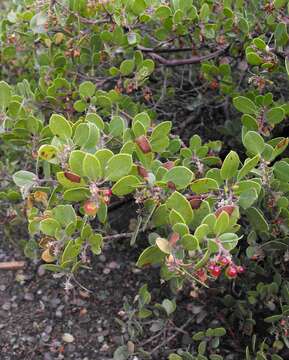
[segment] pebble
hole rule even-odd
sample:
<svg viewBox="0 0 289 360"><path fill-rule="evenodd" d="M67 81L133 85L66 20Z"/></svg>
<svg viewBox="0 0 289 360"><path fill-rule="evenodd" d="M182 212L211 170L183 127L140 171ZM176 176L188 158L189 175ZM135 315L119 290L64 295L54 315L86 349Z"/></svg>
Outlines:
<svg viewBox="0 0 289 360"><path fill-rule="evenodd" d="M108 268L104 268L103 271L104 274L107 275L112 271Z"/></svg>
<svg viewBox="0 0 289 360"><path fill-rule="evenodd" d="M33 301L34 299L34 295L31 293L28 292L24 294L24 299L27 301Z"/></svg>
<svg viewBox="0 0 289 360"><path fill-rule="evenodd" d="M98 258L101 262L105 262L106 260L106 259L105 255L102 254L98 256Z"/></svg>
<svg viewBox="0 0 289 360"><path fill-rule="evenodd" d="M7 302L3 304L2 307L3 310L9 311L11 307L11 304L8 302Z"/></svg>
<svg viewBox="0 0 289 360"><path fill-rule="evenodd" d="M101 335L97 337L98 342L101 343L104 341L104 337L105 336Z"/></svg>
<svg viewBox="0 0 289 360"><path fill-rule="evenodd" d="M44 333L41 334L41 340L44 342L48 342L50 338L50 336L44 332Z"/></svg>
<svg viewBox="0 0 289 360"><path fill-rule="evenodd" d="M62 337L62 340L67 343L71 343L74 342L74 336L68 333L64 333Z"/></svg>
<svg viewBox="0 0 289 360"><path fill-rule="evenodd" d="M40 278L41 277L45 275L45 269L41 266L39 266L37 270L37 274Z"/></svg>

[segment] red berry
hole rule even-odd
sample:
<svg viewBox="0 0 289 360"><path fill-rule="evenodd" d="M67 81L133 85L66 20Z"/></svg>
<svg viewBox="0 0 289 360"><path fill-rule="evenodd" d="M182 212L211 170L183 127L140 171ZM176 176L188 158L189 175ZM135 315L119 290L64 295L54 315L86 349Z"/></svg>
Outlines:
<svg viewBox="0 0 289 360"><path fill-rule="evenodd" d="M89 200L87 200L84 204L83 208L86 215L93 216L95 216L97 212L98 208L97 204L93 201Z"/></svg>
<svg viewBox="0 0 289 360"><path fill-rule="evenodd" d="M226 271L226 275L230 278L235 278L237 276L238 272L236 267L234 266L229 266Z"/></svg>
<svg viewBox="0 0 289 360"><path fill-rule="evenodd" d="M245 268L242 266L237 266L237 271L240 275L241 274L245 272Z"/></svg>
<svg viewBox="0 0 289 360"><path fill-rule="evenodd" d="M224 256L220 258L219 261L220 265L224 266L228 265L230 261L227 257Z"/></svg>
<svg viewBox="0 0 289 360"><path fill-rule="evenodd" d="M215 266L216 266L215 263L210 263L208 267L208 269L210 272L214 270Z"/></svg>
<svg viewBox="0 0 289 360"><path fill-rule="evenodd" d="M211 271L210 269L210 272L212 276L217 278L218 277L220 276L222 269L221 271L221 267L215 265Z"/></svg>
<svg viewBox="0 0 289 360"><path fill-rule="evenodd" d="M112 190L110 189L104 189L103 191L103 195L105 196L109 196L108 197L112 195Z"/></svg>

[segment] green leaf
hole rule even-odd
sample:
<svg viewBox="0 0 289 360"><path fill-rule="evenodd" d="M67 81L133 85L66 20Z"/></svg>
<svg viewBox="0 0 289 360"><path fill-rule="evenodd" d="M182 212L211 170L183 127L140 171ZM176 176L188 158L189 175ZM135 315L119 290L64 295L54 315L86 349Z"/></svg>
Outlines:
<svg viewBox="0 0 289 360"><path fill-rule="evenodd" d="M233 99L233 103L236 109L241 112L247 114L256 114L257 112L257 108L255 104L248 98L241 96L240 96Z"/></svg>
<svg viewBox="0 0 289 360"><path fill-rule="evenodd" d="M244 146L245 146L249 153L251 153L255 155L258 154L260 155L264 151L265 145L264 139L261 136L261 135L256 132L252 131L248 131L244 137L243 142Z"/></svg>
<svg viewBox="0 0 289 360"><path fill-rule="evenodd" d="M221 235L220 234L219 238L222 244L225 249L230 251L236 247L240 238L234 233L225 233Z"/></svg>
<svg viewBox="0 0 289 360"><path fill-rule="evenodd" d="M189 202L183 195L176 191L167 199L166 204L169 209L173 209L180 213L181 215L185 220L187 224L190 224L193 219L193 212L191 206Z"/></svg>
<svg viewBox="0 0 289 360"><path fill-rule="evenodd" d="M90 244L92 252L96 255L99 255L101 253L101 249L103 244L103 238L101 234L93 234L89 237L88 242Z"/></svg>
<svg viewBox="0 0 289 360"><path fill-rule="evenodd" d="M288 37L287 26L284 22L279 22L276 27L274 32L275 38L276 41L278 46L286 45L288 41L289 35Z"/></svg>
<svg viewBox="0 0 289 360"><path fill-rule="evenodd" d="M127 60L129 59L125 60L121 63L120 68L120 72L123 73L121 74L126 76L132 73L134 68L134 60Z"/></svg>
<svg viewBox="0 0 289 360"><path fill-rule="evenodd" d="M171 16L172 14L172 12L169 6L162 5L160 6L156 9L156 10L154 15L159 18L161 19L165 19Z"/></svg>
<svg viewBox="0 0 289 360"><path fill-rule="evenodd" d="M168 360L182 360L182 357L176 354L170 354Z"/></svg>
<svg viewBox="0 0 289 360"><path fill-rule="evenodd" d="M88 189L84 187L79 187L70 189L64 191L63 198L65 201L75 202L79 202L88 199L90 196L91 195L89 189Z"/></svg>
<svg viewBox="0 0 289 360"><path fill-rule="evenodd" d="M131 8L134 14L137 15L141 15L139 14L143 13L147 6L146 2L143 0L134 0L131 6Z"/></svg>
<svg viewBox="0 0 289 360"><path fill-rule="evenodd" d="M109 131L111 136L116 137L122 136L123 133L125 128L125 123L123 118L119 116L113 116L109 124Z"/></svg>
<svg viewBox="0 0 289 360"><path fill-rule="evenodd" d="M112 151L108 149L100 149L96 151L95 155L99 161L101 165L102 171L104 173L107 163L114 155Z"/></svg>
<svg viewBox="0 0 289 360"><path fill-rule="evenodd" d="M264 318L264 322L269 323L273 323L278 321L282 319L283 315L281 314L279 315L274 315Z"/></svg>
<svg viewBox="0 0 289 360"><path fill-rule="evenodd" d="M246 58L248 63L251 65L255 66L260 65L263 63L263 59L256 53L254 52L250 52L246 54Z"/></svg>
<svg viewBox="0 0 289 360"><path fill-rule="evenodd" d="M243 209L246 209L253 205L254 203L258 198L258 194L255 188L248 188L247 190L241 193L238 203Z"/></svg>
<svg viewBox="0 0 289 360"><path fill-rule="evenodd" d="M49 127L52 133L57 136L61 138L66 139L71 138L72 134L72 130L71 126L68 121L64 118L64 116L56 114L54 114L50 117L49 126Z"/></svg>
<svg viewBox="0 0 289 360"><path fill-rule="evenodd" d="M278 179L282 181L287 182L289 181L289 165L287 162L283 161L279 161L274 164L274 174Z"/></svg>
<svg viewBox="0 0 289 360"><path fill-rule="evenodd" d="M40 147L38 151L38 154L40 158L54 164L57 164L58 161L56 157L58 151L56 147L52 145L46 144Z"/></svg>
<svg viewBox="0 0 289 360"><path fill-rule="evenodd" d="M279 107L275 107L266 112L266 119L270 124L274 125L280 123L285 117L285 112L283 108Z"/></svg>
<svg viewBox="0 0 289 360"><path fill-rule="evenodd" d="M190 186L191 190L197 194L200 194L208 192L212 190L216 190L219 189L219 186L216 180L209 178L201 178L203 179L198 179L192 182Z"/></svg>
<svg viewBox="0 0 289 360"><path fill-rule="evenodd" d="M113 360L128 360L130 355L129 356L128 347L125 345L121 345L123 346L119 346L114 352L113 356Z"/></svg>
<svg viewBox="0 0 289 360"><path fill-rule="evenodd" d="M39 227L40 231L46 235L51 236L55 236L56 230L57 232L60 228L60 225L58 221L52 218L48 218L41 221Z"/></svg>
<svg viewBox="0 0 289 360"><path fill-rule="evenodd" d="M223 211L222 212L218 217L215 224L214 229L214 233L217 235L221 234L225 232L229 225L229 216L227 212Z"/></svg>
<svg viewBox="0 0 289 360"><path fill-rule="evenodd" d="M90 154L86 154L83 161L83 165L82 172L83 170L83 175L89 178L90 181L97 181L100 177L101 179L102 172L101 165L99 161L95 155Z"/></svg>
<svg viewBox="0 0 289 360"><path fill-rule="evenodd" d="M167 314L167 316L170 316L176 309L176 302L174 301L172 301L168 299L164 299L162 302L162 306L165 310Z"/></svg>
<svg viewBox="0 0 289 360"><path fill-rule="evenodd" d="M236 176L240 162L239 157L237 153L233 151L230 151L230 152L226 157L222 165L220 174L222 178L222 179L226 180L230 179L235 176Z"/></svg>
<svg viewBox="0 0 289 360"><path fill-rule="evenodd" d="M8 106L12 95L11 93L11 89L9 85L5 82L4 81L0 81L0 112L1 110L4 111Z"/></svg>
<svg viewBox="0 0 289 360"><path fill-rule="evenodd" d="M194 175L191 170L186 167L182 166L176 166L172 168L164 175L162 181L167 182L171 182L175 185L178 190L186 188L191 182L193 180L194 176Z"/></svg>
<svg viewBox="0 0 289 360"><path fill-rule="evenodd" d="M86 153L80 150L75 150L70 153L69 162L69 166L72 172L81 176L83 175L83 169L82 171L83 163L84 159L86 155Z"/></svg>
<svg viewBox="0 0 289 360"><path fill-rule="evenodd" d="M30 23L30 27L34 34L42 34L47 32L47 28L46 27L48 19L48 15L44 12L40 12L38 13L37 13L31 18Z"/></svg>
<svg viewBox="0 0 289 360"><path fill-rule="evenodd" d="M166 205L165 204L161 204L154 212L152 217L152 221L156 227L158 227L167 224L168 222L169 213Z"/></svg>
<svg viewBox="0 0 289 360"><path fill-rule="evenodd" d="M254 169L260 160L260 156L258 155L257 155L250 159L247 159L244 164L242 168L240 169L238 173L237 180L239 181L247 175L250 171Z"/></svg>
<svg viewBox="0 0 289 360"><path fill-rule="evenodd" d="M143 251L139 257L136 265L139 267L142 267L146 265L151 265L158 264L162 262L166 255L166 254L161 251L158 247L159 246L154 245L147 248Z"/></svg>
<svg viewBox="0 0 289 360"><path fill-rule="evenodd" d="M73 261L79 254L81 250L81 245L75 244L74 240L71 239L67 244L62 254L61 261L62 266L65 263L69 261Z"/></svg>
<svg viewBox="0 0 289 360"><path fill-rule="evenodd" d="M79 92L81 96L86 97L92 97L94 95L96 88L95 84L94 84L90 81L85 81L79 85Z"/></svg>
<svg viewBox="0 0 289 360"><path fill-rule="evenodd" d="M163 137L169 135L170 131L171 131L172 123L171 121L165 121L158 124L153 130L150 139L150 141L152 141Z"/></svg>
<svg viewBox="0 0 289 360"><path fill-rule="evenodd" d="M185 234L181 239L181 243L184 248L189 251L194 251L198 249L199 247L199 242L197 238L191 234Z"/></svg>
<svg viewBox="0 0 289 360"><path fill-rule="evenodd" d="M115 155L109 159L106 166L105 175L107 179L112 181L116 181L123 177L124 176L128 175L131 170L133 162L132 161L132 156L128 154L119 154Z"/></svg>
<svg viewBox="0 0 289 360"><path fill-rule="evenodd" d="M128 175L120 179L116 182L112 188L112 193L118 196L123 196L128 194L136 190L137 186L142 183L141 182L137 177L132 175Z"/></svg>
<svg viewBox="0 0 289 360"><path fill-rule="evenodd" d="M269 230L269 226L264 217L264 216L260 210L254 207L253 207L246 209L246 214L249 221L253 228L257 230L257 231L268 232Z"/></svg>
<svg viewBox="0 0 289 360"><path fill-rule="evenodd" d="M20 187L32 186L35 185L38 178L37 177L34 173L28 171L22 170L20 170L13 175L13 180L16 185Z"/></svg>
<svg viewBox="0 0 289 360"><path fill-rule="evenodd" d="M75 223L77 219L75 211L72 205L59 205L55 207L52 212L56 220L64 227L65 227L71 223Z"/></svg>

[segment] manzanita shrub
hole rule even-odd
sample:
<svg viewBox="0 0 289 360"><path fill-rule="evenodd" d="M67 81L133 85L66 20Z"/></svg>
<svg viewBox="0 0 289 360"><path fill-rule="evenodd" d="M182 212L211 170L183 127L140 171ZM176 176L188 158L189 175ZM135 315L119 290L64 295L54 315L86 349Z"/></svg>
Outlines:
<svg viewBox="0 0 289 360"><path fill-rule="evenodd" d="M6 219L26 215L30 239L25 248L26 254L42 257L45 269L66 274L68 279L81 267L86 266L90 253L99 255L106 240L110 238L109 219L110 202L130 196L139 207L137 230L131 236L134 243L139 233L146 233L148 245L139 256L137 266L145 271L148 265L159 265L161 278L170 283L174 294L190 283L206 292L210 286L225 286L229 290L219 300L233 323L238 323L239 331L248 337L240 358L277 360L288 357L289 339L289 287L287 270L289 237L289 160L285 154L289 139L282 135L289 115L288 90L288 29L289 7L286 0L265 1L117 0L16 1L4 3L0 26L1 64L0 103L1 154L1 201L10 212L5 214ZM182 126L182 118L164 119L162 103L169 107L172 98L179 101L174 83L180 74L179 69L188 69L188 85L198 81L207 97L218 103L224 102L235 119L223 121L223 134L230 137L238 128L233 148L225 153L219 140L209 141L193 133L188 140L178 137L178 126ZM225 328L215 327L192 333L193 340L200 345L168 355L170 360L189 359L233 359L219 346L226 333ZM138 295L139 309L134 311L130 321L140 321L155 314L147 287L143 287ZM126 359L144 350L133 347L129 344L117 349L115 359ZM157 310L163 309L168 317L179 311L174 302L166 298ZM267 333L255 334L256 321L265 321ZM230 283L240 288L239 296L229 291ZM158 107L163 112L159 122ZM217 127L211 119L210 128Z"/></svg>

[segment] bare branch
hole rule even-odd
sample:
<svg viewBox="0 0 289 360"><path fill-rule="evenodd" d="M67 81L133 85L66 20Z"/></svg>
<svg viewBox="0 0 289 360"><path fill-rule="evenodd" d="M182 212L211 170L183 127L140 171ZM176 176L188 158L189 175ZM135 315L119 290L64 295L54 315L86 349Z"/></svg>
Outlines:
<svg viewBox="0 0 289 360"><path fill-rule="evenodd" d="M201 56L193 56L189 58L183 59L174 59L170 60L163 57L152 51L148 48L143 48L147 50L143 50L141 51L146 51L153 60L155 60L161 64L170 67L180 66L192 64L200 63L204 61L212 59L219 56L222 53L230 46L228 45L225 46L210 54Z"/></svg>

